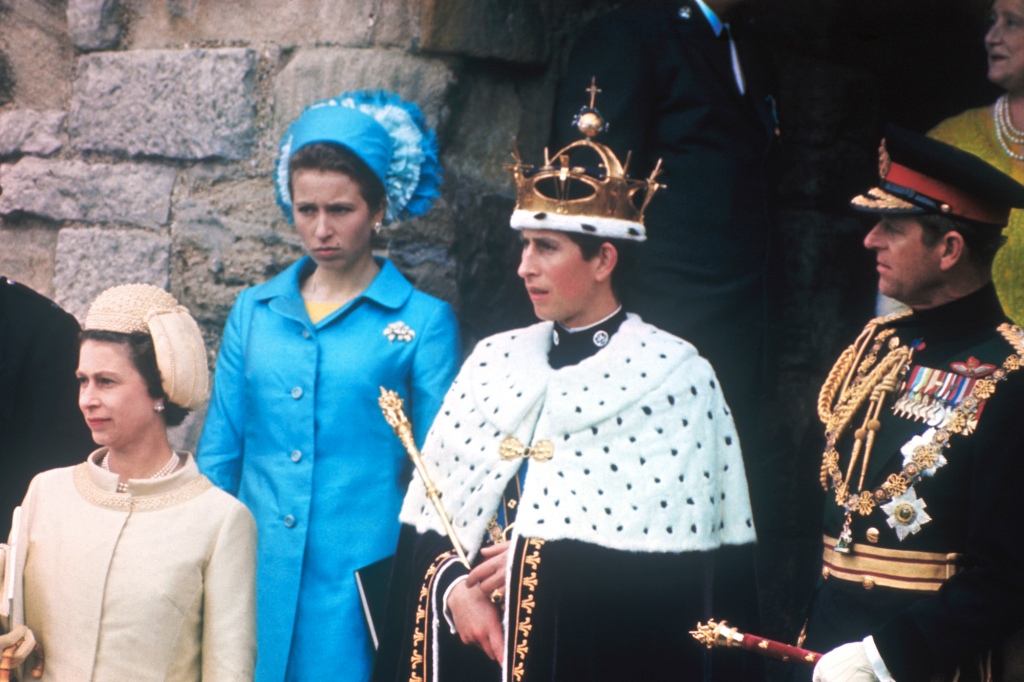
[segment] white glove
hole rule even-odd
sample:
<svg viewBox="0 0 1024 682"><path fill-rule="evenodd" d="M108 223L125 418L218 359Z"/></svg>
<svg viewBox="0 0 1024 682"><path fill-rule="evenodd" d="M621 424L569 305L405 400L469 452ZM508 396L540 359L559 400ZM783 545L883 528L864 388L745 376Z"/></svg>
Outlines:
<svg viewBox="0 0 1024 682"><path fill-rule="evenodd" d="M858 641L842 645L823 655L816 665L813 674L813 682L880 682L875 674L862 641Z"/></svg>

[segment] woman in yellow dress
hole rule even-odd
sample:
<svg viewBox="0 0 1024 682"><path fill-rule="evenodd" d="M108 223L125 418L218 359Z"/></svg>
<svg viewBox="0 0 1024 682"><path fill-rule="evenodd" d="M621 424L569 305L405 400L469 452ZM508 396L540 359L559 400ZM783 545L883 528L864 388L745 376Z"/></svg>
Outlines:
<svg viewBox="0 0 1024 682"><path fill-rule="evenodd" d="M988 79L1006 90L993 105L969 110L942 122L928 134L976 155L1019 181L1024 182L1024 0L995 0L992 5L990 27L985 36L985 45L988 56ZM1004 310L1018 325L1024 323L1024 211L1014 209L1005 233L1009 241L997 254L993 268L993 278Z"/></svg>

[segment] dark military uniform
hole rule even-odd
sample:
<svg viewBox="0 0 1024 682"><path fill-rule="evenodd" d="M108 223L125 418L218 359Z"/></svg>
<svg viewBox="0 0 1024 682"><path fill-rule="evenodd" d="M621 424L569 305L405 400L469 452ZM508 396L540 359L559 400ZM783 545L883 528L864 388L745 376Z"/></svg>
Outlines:
<svg viewBox="0 0 1024 682"><path fill-rule="evenodd" d="M992 284L966 297L898 319L869 325L852 352L844 356L848 371L835 373L829 381L850 381L847 396L870 382L869 375L892 355L910 351L910 361L897 363L897 383L883 401L872 448L865 454L869 424L850 477L850 459L871 398L867 396L831 449L826 447L823 477L839 501L826 501L824 574L811 610L805 647L824 652L871 634L893 677L900 682L931 679L932 674L962 666L965 674L978 669L977 658L1024 623L1024 545L1017 534L1015 505L1024 476L1024 373L1018 370L1024 351L1024 335L1003 313ZM828 402L826 416L843 410L842 395ZM839 454L838 462L829 462L831 452Z"/></svg>
<svg viewBox="0 0 1024 682"><path fill-rule="evenodd" d="M21 501L33 476L43 470L82 462L94 445L77 404L78 325L74 318L45 297L20 284L0 276L0 467L0 537L6 538L10 528L11 512Z"/></svg>
<svg viewBox="0 0 1024 682"><path fill-rule="evenodd" d="M830 495L826 502L822 575L810 610L805 647L828 654L816 666L824 680L878 678L884 667L897 682L1001 679L1000 644L1024 625L1024 546L1018 537L1015 504L1024 481L1024 332L1005 316L991 282L985 255L998 248L999 228L1007 224L1010 208L1024 205L1024 187L973 155L890 125L879 153L879 186L852 200L853 207L882 215L864 244L879 253L880 290L898 292L915 310L872 321L835 364L819 395L818 412L826 430L820 480ZM856 643L870 636L874 644L858 651ZM946 216L940 219L913 218L920 215Z"/></svg>

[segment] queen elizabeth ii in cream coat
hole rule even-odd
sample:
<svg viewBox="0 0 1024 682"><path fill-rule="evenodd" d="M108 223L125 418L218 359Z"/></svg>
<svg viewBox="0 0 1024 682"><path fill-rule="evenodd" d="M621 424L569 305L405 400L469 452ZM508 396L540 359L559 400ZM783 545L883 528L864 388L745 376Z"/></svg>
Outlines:
<svg viewBox="0 0 1024 682"><path fill-rule="evenodd" d="M206 397L205 353L194 320L168 293L147 285L129 285L104 292L93 305L86 320L79 366L80 406L99 448L78 466L48 471L35 478L16 517L4 567L4 591L0 611L11 625L0 646L22 643L14 653L15 665L29 655L34 637L37 660L44 651L43 680L162 680L186 682L252 680L255 662L255 522L245 506L217 488L199 472L190 453L171 451L166 438L166 426L179 421Z"/></svg>

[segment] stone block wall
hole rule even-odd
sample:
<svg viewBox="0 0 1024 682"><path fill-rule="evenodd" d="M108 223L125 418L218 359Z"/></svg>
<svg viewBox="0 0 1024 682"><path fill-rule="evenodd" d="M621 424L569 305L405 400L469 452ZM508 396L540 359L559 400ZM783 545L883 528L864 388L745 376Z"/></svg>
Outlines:
<svg viewBox="0 0 1024 682"><path fill-rule="evenodd" d="M0 272L51 297L81 320L94 296L109 286L138 280L167 288L197 316L214 360L221 329L236 293L277 273L302 255L300 242L274 203L271 170L282 131L308 104L353 88L387 88L419 104L439 136L446 176L441 199L432 214L391 228L377 245L421 288L461 307L460 287L468 277L456 263L458 235L472 233L483 250L512 243L506 224L514 197L503 165L514 138L538 155L546 135L554 80L550 74L561 25L580 11L572 2L555 6L547 0L239 0L0 0ZM474 306L493 309L494 291L472 300ZM515 274L507 268L490 278L509 283Z"/></svg>
<svg viewBox="0 0 1024 682"><path fill-rule="evenodd" d="M133 278L167 287L195 312L213 349L229 305L240 289L271 277L301 254L298 240L273 203L271 168L280 134L308 103L354 88L387 88L419 103L441 137L447 191L433 215L395 228L380 244L422 287L459 305L452 243L461 214L447 188L512 197L501 164L514 137L543 140L547 123L522 114L550 101L551 79L546 76L555 11L543 0L518 0L496 4L471 0L248 0L231 4L213 0L12 0L0 4L4 27L0 36L0 201L0 272L30 284L81 318L90 300L104 288ZM498 61L507 73L499 89L473 62ZM542 129L522 131L524 122Z"/></svg>

